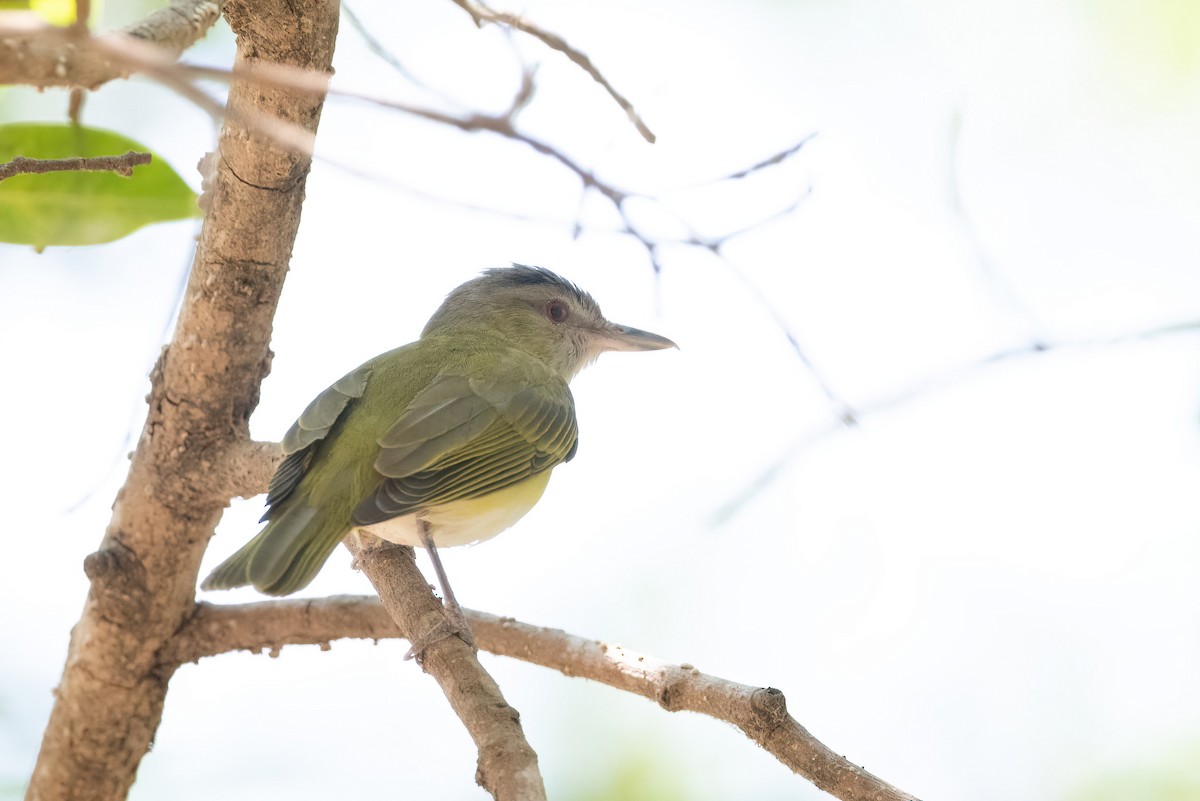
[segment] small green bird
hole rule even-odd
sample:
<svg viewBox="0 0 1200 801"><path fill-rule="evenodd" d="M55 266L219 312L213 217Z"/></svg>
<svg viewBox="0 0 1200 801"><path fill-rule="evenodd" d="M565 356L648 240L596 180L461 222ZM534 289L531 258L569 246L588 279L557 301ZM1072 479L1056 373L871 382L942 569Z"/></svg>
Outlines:
<svg viewBox="0 0 1200 801"><path fill-rule="evenodd" d="M372 358L316 397L282 439L284 459L270 483L263 530L213 571L201 586L208 591L250 585L269 595L286 595L307 586L345 536L359 529L397 544L426 547L432 557L450 607L455 606L435 548L483 541L512 526L540 500L554 467L573 458L577 448L577 423L568 381L605 351L646 351L676 346L665 337L607 321L590 295L547 269L516 265L487 271L451 292L415 342Z"/></svg>

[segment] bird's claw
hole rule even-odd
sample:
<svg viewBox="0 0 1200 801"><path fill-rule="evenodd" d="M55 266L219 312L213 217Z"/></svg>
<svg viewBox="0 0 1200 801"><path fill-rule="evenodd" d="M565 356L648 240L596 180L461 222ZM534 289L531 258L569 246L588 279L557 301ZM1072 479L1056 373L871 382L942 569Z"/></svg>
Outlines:
<svg viewBox="0 0 1200 801"><path fill-rule="evenodd" d="M434 644L452 636L457 636L473 649L477 650L470 627L460 608L454 607L446 607L441 621L425 634L410 640L410 647L404 657L405 661L415 659L418 663L422 662L426 650Z"/></svg>

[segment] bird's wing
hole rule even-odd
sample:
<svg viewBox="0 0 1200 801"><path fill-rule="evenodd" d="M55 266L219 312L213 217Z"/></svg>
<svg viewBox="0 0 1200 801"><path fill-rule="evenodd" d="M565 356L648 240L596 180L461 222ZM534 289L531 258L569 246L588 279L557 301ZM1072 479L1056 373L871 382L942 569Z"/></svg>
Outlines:
<svg viewBox="0 0 1200 801"><path fill-rule="evenodd" d="M285 435L281 444L285 457L270 482L266 501L268 508L262 519L269 520L274 507L291 495L311 464L317 446L327 435L354 399L362 398L370 372L370 367L364 365L346 375L316 397L306 408Z"/></svg>
<svg viewBox="0 0 1200 801"><path fill-rule="evenodd" d="M517 370L497 369L496 374L483 377L444 372L418 394L394 425L379 439L380 451L374 465L383 480L354 510L353 523L367 526L429 506L478 497L507 487L573 458L577 445L577 427L572 396L565 382L548 368L523 364Z"/></svg>

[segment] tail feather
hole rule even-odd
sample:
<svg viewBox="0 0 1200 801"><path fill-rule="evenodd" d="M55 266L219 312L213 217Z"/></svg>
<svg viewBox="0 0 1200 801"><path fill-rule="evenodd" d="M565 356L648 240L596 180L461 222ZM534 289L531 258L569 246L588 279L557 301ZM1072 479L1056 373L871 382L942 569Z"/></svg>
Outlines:
<svg viewBox="0 0 1200 801"><path fill-rule="evenodd" d="M200 585L205 590L227 589L249 585L268 595L289 595L310 583L350 527L303 503L292 503L283 513L269 522L258 535L221 564Z"/></svg>
<svg viewBox="0 0 1200 801"><path fill-rule="evenodd" d="M247 569L251 557L254 551L260 543L266 531L265 530L224 561L205 578L201 585L202 590L226 590L251 584Z"/></svg>

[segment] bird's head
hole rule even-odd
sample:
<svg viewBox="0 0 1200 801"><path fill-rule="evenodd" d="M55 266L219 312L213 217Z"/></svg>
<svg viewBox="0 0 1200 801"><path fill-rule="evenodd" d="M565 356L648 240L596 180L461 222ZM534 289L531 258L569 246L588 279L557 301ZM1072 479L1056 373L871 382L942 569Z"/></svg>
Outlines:
<svg viewBox="0 0 1200 801"><path fill-rule="evenodd" d="M608 321L592 297L569 281L544 268L514 265L512 267L491 269L453 290L427 324L421 336L468 332L473 334L488 333L501 337L509 344L540 358L568 380L606 351L641 351L677 347L672 341L655 334Z"/></svg>

